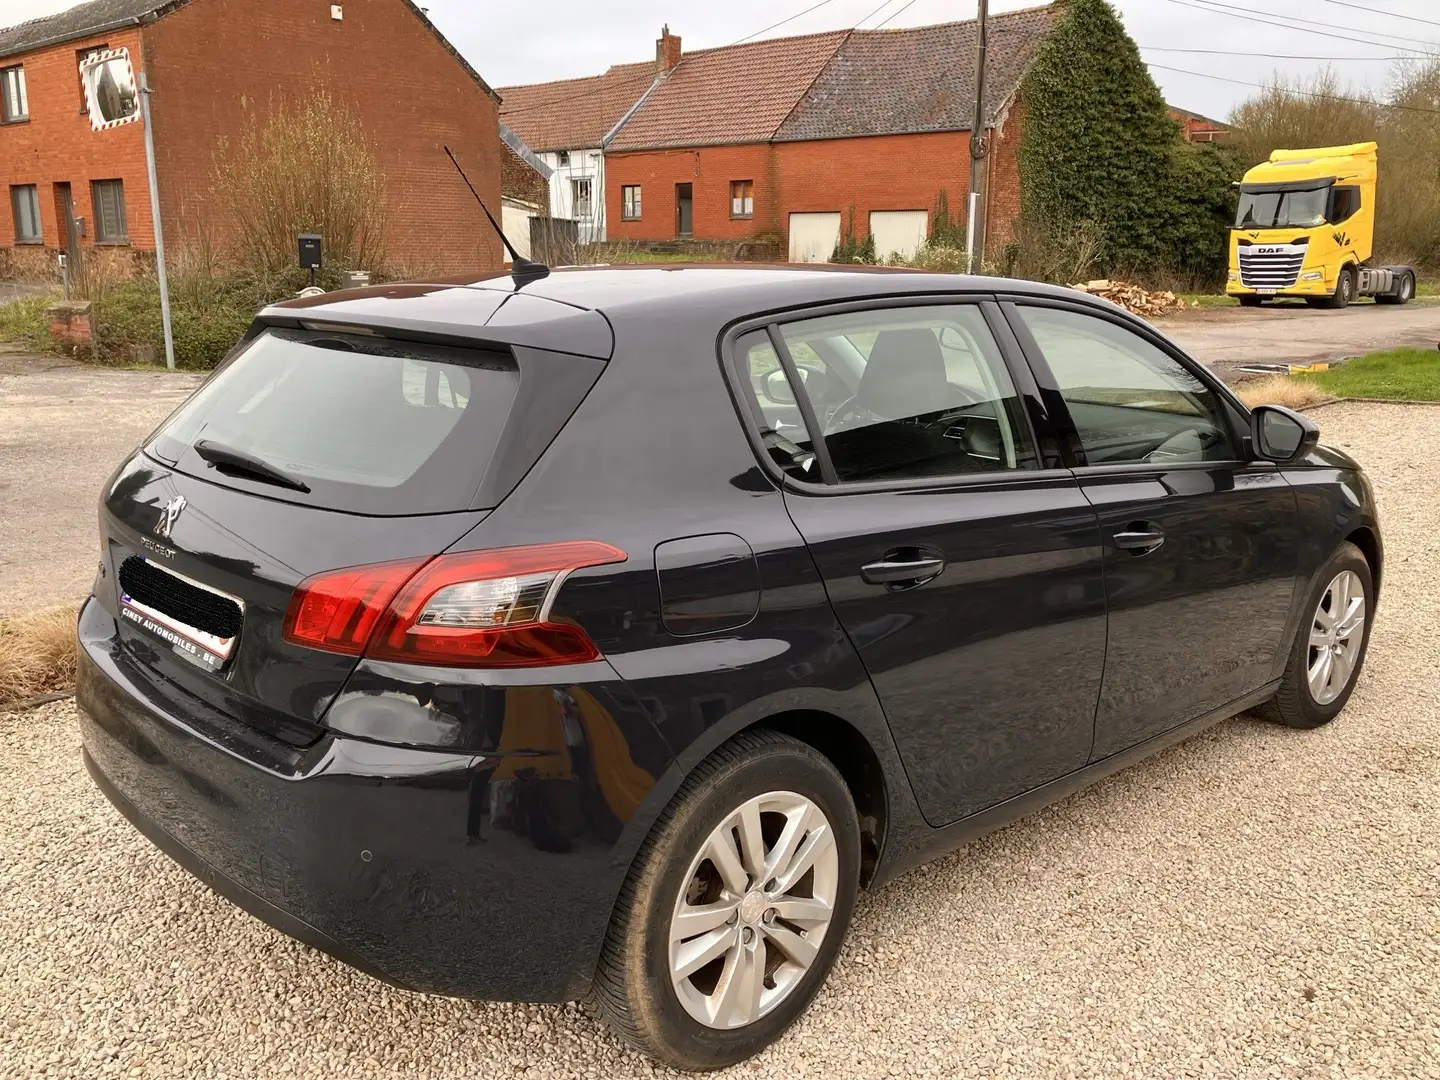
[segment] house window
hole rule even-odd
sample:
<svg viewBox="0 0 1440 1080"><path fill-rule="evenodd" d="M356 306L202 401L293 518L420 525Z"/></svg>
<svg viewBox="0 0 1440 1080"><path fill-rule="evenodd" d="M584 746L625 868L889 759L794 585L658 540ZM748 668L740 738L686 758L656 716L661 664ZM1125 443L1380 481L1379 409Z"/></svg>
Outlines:
<svg viewBox="0 0 1440 1080"><path fill-rule="evenodd" d="M76 51L77 63L77 75L79 79L79 92L80 102L79 113L84 114L88 113L88 104L83 75L79 73L79 66L92 56L109 48L108 44L103 43L88 47Z"/></svg>
<svg viewBox="0 0 1440 1080"><path fill-rule="evenodd" d="M129 242L125 210L123 181L118 179L92 181L93 214L95 225L95 239L97 243L125 244Z"/></svg>
<svg viewBox="0 0 1440 1080"><path fill-rule="evenodd" d="M568 151L559 151L557 154L557 166L562 167L568 167L570 163L570 156Z"/></svg>
<svg viewBox="0 0 1440 1080"><path fill-rule="evenodd" d="M35 185L17 185L10 188L15 230L16 243L42 243L42 237L37 189Z"/></svg>
<svg viewBox="0 0 1440 1080"><path fill-rule="evenodd" d="M622 217L626 220L640 220L642 213L642 198L640 185L630 185L622 187Z"/></svg>
<svg viewBox="0 0 1440 1080"><path fill-rule="evenodd" d="M731 202L731 218L749 218L753 216L753 182L749 180L732 181L730 186Z"/></svg>
<svg viewBox="0 0 1440 1080"><path fill-rule="evenodd" d="M28 120L28 105L25 76L23 65L0 69L0 120L7 123Z"/></svg>
<svg viewBox="0 0 1440 1080"><path fill-rule="evenodd" d="M580 219L588 219L592 212L591 206L592 180L588 178L571 179L573 210L573 217Z"/></svg>

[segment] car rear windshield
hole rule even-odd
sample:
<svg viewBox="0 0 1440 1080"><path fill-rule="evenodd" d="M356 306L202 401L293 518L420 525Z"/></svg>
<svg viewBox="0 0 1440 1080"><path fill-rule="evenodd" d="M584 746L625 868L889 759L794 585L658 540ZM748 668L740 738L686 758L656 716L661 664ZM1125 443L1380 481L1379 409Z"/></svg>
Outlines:
<svg viewBox="0 0 1440 1080"><path fill-rule="evenodd" d="M260 335L234 357L170 418L149 447L150 454L196 477L270 497L351 512L388 515L442 512L469 508L497 446L519 386L519 371L509 353L407 342L359 334L273 329Z"/></svg>

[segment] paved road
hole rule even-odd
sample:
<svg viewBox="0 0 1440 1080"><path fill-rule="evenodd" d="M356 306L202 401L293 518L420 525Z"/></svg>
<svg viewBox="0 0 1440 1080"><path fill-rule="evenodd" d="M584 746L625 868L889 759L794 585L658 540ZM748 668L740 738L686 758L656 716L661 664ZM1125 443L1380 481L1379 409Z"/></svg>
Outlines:
<svg viewBox="0 0 1440 1080"><path fill-rule="evenodd" d="M1361 303L1340 311L1316 310L1298 303L1255 309L1219 308L1196 310L1155 320L1155 325L1189 352L1233 381L1242 365L1334 361L1383 349L1406 346L1435 347L1440 343L1440 303L1417 302L1401 307Z"/></svg>
<svg viewBox="0 0 1440 1080"><path fill-rule="evenodd" d="M115 467L198 384L200 377L189 373L137 372L80 366L52 358L28 357L0 346L0 617L78 600L89 590L98 556L96 505L101 487Z"/></svg>

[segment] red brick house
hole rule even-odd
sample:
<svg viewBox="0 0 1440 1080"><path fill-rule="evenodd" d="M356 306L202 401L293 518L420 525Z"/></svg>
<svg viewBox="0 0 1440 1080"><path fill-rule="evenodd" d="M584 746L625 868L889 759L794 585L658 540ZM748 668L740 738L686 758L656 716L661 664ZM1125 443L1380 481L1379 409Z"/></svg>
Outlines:
<svg viewBox="0 0 1440 1080"><path fill-rule="evenodd" d="M689 237L699 241L779 236L795 261L827 260L842 229L875 236L879 255L911 252L924 237L939 194L945 191L957 216L962 216L969 179L976 26L974 20L913 29L839 32L769 40L682 54L677 65L647 93L610 138L605 148L607 215L610 239L644 241ZM1060 11L1047 5L991 17L985 110L990 151L986 199L989 255L1010 239L1019 208L1017 149L1023 134L1022 76Z"/></svg>
<svg viewBox="0 0 1440 1080"><path fill-rule="evenodd" d="M1229 138L1231 130L1227 125L1204 116L1170 105L1170 115L1181 124L1183 137L1190 142L1212 142L1223 141Z"/></svg>
<svg viewBox="0 0 1440 1080"><path fill-rule="evenodd" d="M60 250L152 252L155 242L140 123L95 133L85 112L77 64L92 49L125 47L151 84L158 185L166 239L173 247L202 223L217 224L212 182L217 140L238 137L278 102L300 103L321 89L356 114L386 174L389 203L389 259L399 265L460 273L499 268L502 248L441 149L449 144L492 209L499 211L503 150L498 131L498 97L410 0L367 0L336 4L297 0L93 0L58 14L0 30L0 87L5 87L0 123L0 188L10 222L0 226L0 273L50 271ZM66 229L67 216L82 223L75 231Z"/></svg>

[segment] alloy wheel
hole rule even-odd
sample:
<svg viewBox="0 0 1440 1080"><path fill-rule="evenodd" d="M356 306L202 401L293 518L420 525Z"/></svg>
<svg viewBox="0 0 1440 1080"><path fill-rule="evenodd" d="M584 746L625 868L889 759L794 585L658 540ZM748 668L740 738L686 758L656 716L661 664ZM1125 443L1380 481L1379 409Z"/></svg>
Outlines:
<svg viewBox="0 0 1440 1080"><path fill-rule="evenodd" d="M816 802L793 792L775 790L750 799L728 815L709 835L687 871L671 919L669 934L669 968L675 993L691 1018L708 1027L726 1030L746 1026L770 1012L795 990L815 961L833 916L839 877L839 855L832 826Z"/></svg>
<svg viewBox="0 0 1440 1080"><path fill-rule="evenodd" d="M1311 698L1319 705L1328 705L1337 699L1349 684L1363 643L1366 618L1366 598L1362 581L1352 570L1343 570L1331 581L1324 592L1312 618L1307 659L1307 681Z"/></svg>

